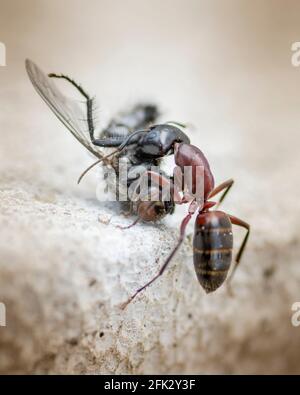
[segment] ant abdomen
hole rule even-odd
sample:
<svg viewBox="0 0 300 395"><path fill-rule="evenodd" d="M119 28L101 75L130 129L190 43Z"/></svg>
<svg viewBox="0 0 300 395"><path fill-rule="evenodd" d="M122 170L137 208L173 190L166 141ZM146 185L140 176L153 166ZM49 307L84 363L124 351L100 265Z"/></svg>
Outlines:
<svg viewBox="0 0 300 395"><path fill-rule="evenodd" d="M231 263L232 257L233 240L232 231L232 225L229 217L223 211L207 211L198 214L195 224L195 229L193 245L194 251L194 265L198 280L206 292L209 293L214 291L222 285L226 278Z"/></svg>

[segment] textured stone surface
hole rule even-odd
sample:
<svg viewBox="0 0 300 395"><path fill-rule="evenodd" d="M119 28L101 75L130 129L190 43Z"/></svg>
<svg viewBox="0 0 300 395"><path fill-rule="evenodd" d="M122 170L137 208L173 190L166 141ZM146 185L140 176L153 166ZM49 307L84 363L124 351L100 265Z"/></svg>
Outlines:
<svg viewBox="0 0 300 395"><path fill-rule="evenodd" d="M293 25L291 16L297 14L295 6L284 12L277 2L272 2L272 14L267 5L249 5L242 9L235 1L233 9L199 1L179 2L157 2L157 7L145 3L142 10L134 0L114 6L107 2L94 2L84 15L81 2L70 10L67 18L59 22L61 2L42 3L27 0L25 10L20 2L8 1L1 11L1 18L16 18L16 31L3 21L3 38L9 50L8 66L0 70L1 171L0 176L0 300L7 306L7 328L0 328L0 371L12 373L242 373L299 373L300 330L291 326L291 304L300 299L299 241L299 188L294 185L299 177L299 88L300 71L290 66L290 42L299 40L300 30L284 27ZM157 100L165 111L162 120L190 121L196 127L190 132L193 143L201 147L209 159L218 183L232 176L237 181L224 206L225 210L250 222L253 230L246 254L233 282L234 298L228 295L225 287L207 296L197 282L192 263L191 247L192 223L185 243L165 274L124 311L118 307L135 289L156 273L176 240L184 207L160 224L148 225L141 224L127 231L116 229L115 224L128 224L131 220L120 216L116 205L97 202L94 191L98 180L92 172L80 186L76 185L77 176L91 161L89 156L58 122L34 92L24 73L24 57L33 58L44 70L69 72L100 98L100 116L101 125L117 110L142 98ZM243 231L236 230L235 249L242 238ZM85 44L83 57L78 56L78 42ZM276 24L274 14L281 18L281 30ZM56 39L52 39L54 20L57 26ZM88 33L82 26L92 26Z"/></svg>

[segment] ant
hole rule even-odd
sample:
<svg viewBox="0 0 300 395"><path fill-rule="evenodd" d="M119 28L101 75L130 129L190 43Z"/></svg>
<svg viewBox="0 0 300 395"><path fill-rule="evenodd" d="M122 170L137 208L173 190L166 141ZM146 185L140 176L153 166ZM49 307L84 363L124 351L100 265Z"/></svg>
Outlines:
<svg viewBox="0 0 300 395"><path fill-rule="evenodd" d="M144 200L142 194L137 201L131 202L131 210L139 216L128 228L136 224L139 220L148 221L156 221L173 212L176 204L189 204L188 213L181 222L179 239L157 275L136 291L122 306L124 308L141 292L162 275L183 241L187 225L196 212L193 246L194 267L200 284L207 293L213 292L223 284L226 278L231 264L233 243L232 224L245 228L247 232L239 249L228 283L236 270L240 261L250 234L250 225L238 218L218 210L209 210L214 207L218 208L233 185L232 178L216 187L208 161L200 149L190 143L190 139L181 129L185 126L176 122L152 125L159 114L155 105L138 105L130 112L110 122L97 139L94 135L93 104L94 100L73 80L67 76L52 73L47 76L31 61L27 59L26 67L30 80L37 91L55 114L81 143L99 159L84 171L77 182L94 166L101 162L117 171L120 160L125 159L129 166L125 188L137 182L138 185L145 176L157 185L147 183L146 194L151 193L151 201ZM82 114L80 107L74 102L64 96L52 82L52 78L64 79L73 85L85 100L87 114ZM153 171L153 166L159 166L160 159L168 155L174 155L176 167L171 178L161 170ZM203 186L203 199L198 199L195 195L195 190L200 182ZM162 190L168 186L172 192L169 200L163 199ZM183 173L186 166L192 170L190 184ZM104 155L99 148L117 148L108 155ZM82 117L81 121L86 121L88 128L87 133L78 121L78 114ZM210 201L211 198L224 191L218 202ZM142 166L143 174L137 177L137 171ZM201 177L197 176L199 167L203 172Z"/></svg>

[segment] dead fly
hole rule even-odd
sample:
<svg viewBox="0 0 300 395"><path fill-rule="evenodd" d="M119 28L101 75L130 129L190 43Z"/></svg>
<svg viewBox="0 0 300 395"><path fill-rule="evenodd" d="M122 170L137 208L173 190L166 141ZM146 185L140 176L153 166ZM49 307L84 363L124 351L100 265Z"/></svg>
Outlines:
<svg viewBox="0 0 300 395"><path fill-rule="evenodd" d="M217 210L209 211L213 207L221 203L233 184L233 180L229 180L216 187L209 163L200 149L190 144L190 140L183 130L183 125L176 123L155 124L158 114L157 106L146 104L137 105L129 112L112 120L99 136L95 136L93 109L94 101L84 89L66 75L50 73L47 77L32 61L26 60L26 68L30 79L35 88L55 114L71 132L98 160L83 173L79 180L95 165L102 162L106 167L111 168L118 174L120 161L125 161L127 166L126 183L122 185L126 191L130 185L137 182L137 178L145 176L152 181L149 186L152 199L148 201L141 195L138 201L130 201L131 211L137 215L137 220L154 221L174 212L175 204L189 203L188 213L181 223L179 240L157 275L134 293L124 305L124 308L139 293L152 283L162 274L183 241L186 227L192 216L197 212L194 237L194 266L199 281L206 292L212 292L222 285L226 278L231 264L233 243L232 224L247 228L247 233L238 252L232 274L234 272L241 258L249 236L250 227L246 222ZM85 114L77 103L65 97L55 85L52 79L65 79L82 95L86 106ZM168 155L174 155L177 170L181 171L181 182L175 182L176 177L166 175L159 167L161 158ZM203 199L197 199L194 192L198 183L203 183ZM191 183L186 182L184 170L185 166L192 169ZM162 192L167 186L172 192L169 199L165 200ZM210 201L212 197L223 191L218 203ZM114 149L106 156L99 147ZM201 180L197 175L197 168L203 169ZM153 172L153 166L159 170Z"/></svg>

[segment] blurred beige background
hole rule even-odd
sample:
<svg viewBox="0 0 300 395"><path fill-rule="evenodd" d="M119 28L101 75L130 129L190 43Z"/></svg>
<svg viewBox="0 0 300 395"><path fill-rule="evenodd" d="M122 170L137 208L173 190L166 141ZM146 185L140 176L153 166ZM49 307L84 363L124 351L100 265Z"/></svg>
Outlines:
<svg viewBox="0 0 300 395"><path fill-rule="evenodd" d="M30 229L39 210L19 202L25 199L21 192L33 189L39 200L71 199L65 206L72 211L73 198L79 207L94 196L94 179L91 174L79 189L74 181L91 159L55 118L33 90L24 69L24 58L31 58L46 72L63 72L73 77L99 99L99 129L118 111L140 100L152 100L161 106L163 113L162 120L187 121L194 125L190 139L208 155L217 183L232 177L237 181L224 209L250 222L253 229L248 251L237 278L238 295L233 301L225 298L223 293L214 296L199 309L197 322L204 337L214 328L209 339L217 344L225 361L221 362L217 350L204 357L209 345L193 332L189 335L195 352L201 350L203 357L193 357L191 364L187 363L183 343L179 359L155 359L152 354L146 365L135 365L130 358L120 372L160 372L300 373L298 350L300 343L300 329L290 326L291 304L300 299L299 236L299 177L300 69L291 65L291 44L300 40L300 1L284 0L212 0L109 0L0 0L0 41L6 44L8 66L0 68L0 151L2 204L3 234L0 267L3 281L0 296L14 304L22 296L17 279L12 292L4 284L13 284L20 270L21 276L31 270ZM0 328L0 343L5 351L3 371L38 371L99 372L92 364L87 369L82 354L79 365L73 361L65 368L57 354L68 355L63 338L48 346L47 359L40 344L43 339L42 328L37 336L39 361L32 357L30 367L25 368L23 363L35 349L35 340L30 339L26 351ZM55 233L46 219L34 229L44 241L37 247L41 252L33 264L49 266L51 261L47 245ZM15 312L14 334L24 335L23 322ZM105 366L100 372L116 372L115 366L99 362L101 351L94 365ZM176 236L180 216L166 221ZM53 238L53 249L61 250L63 240ZM129 356L125 352L116 358L119 364ZM197 284L193 295L202 298ZM55 255L55 263L61 263L64 259ZM210 326L206 328L203 322L205 314ZM92 354L97 343L89 342ZM173 320L182 320L169 311ZM26 322L27 338L31 323ZM224 339L221 328L228 328ZM223 316L220 312L227 308L229 313ZM63 222L57 224L56 230L64 226ZM28 274L28 288L33 285ZM39 309L45 308L41 298ZM48 267L41 277L47 277ZM182 330L180 339L188 333ZM141 352L147 360L147 350ZM95 202L92 210L98 211ZM228 351L232 357L224 357Z"/></svg>

